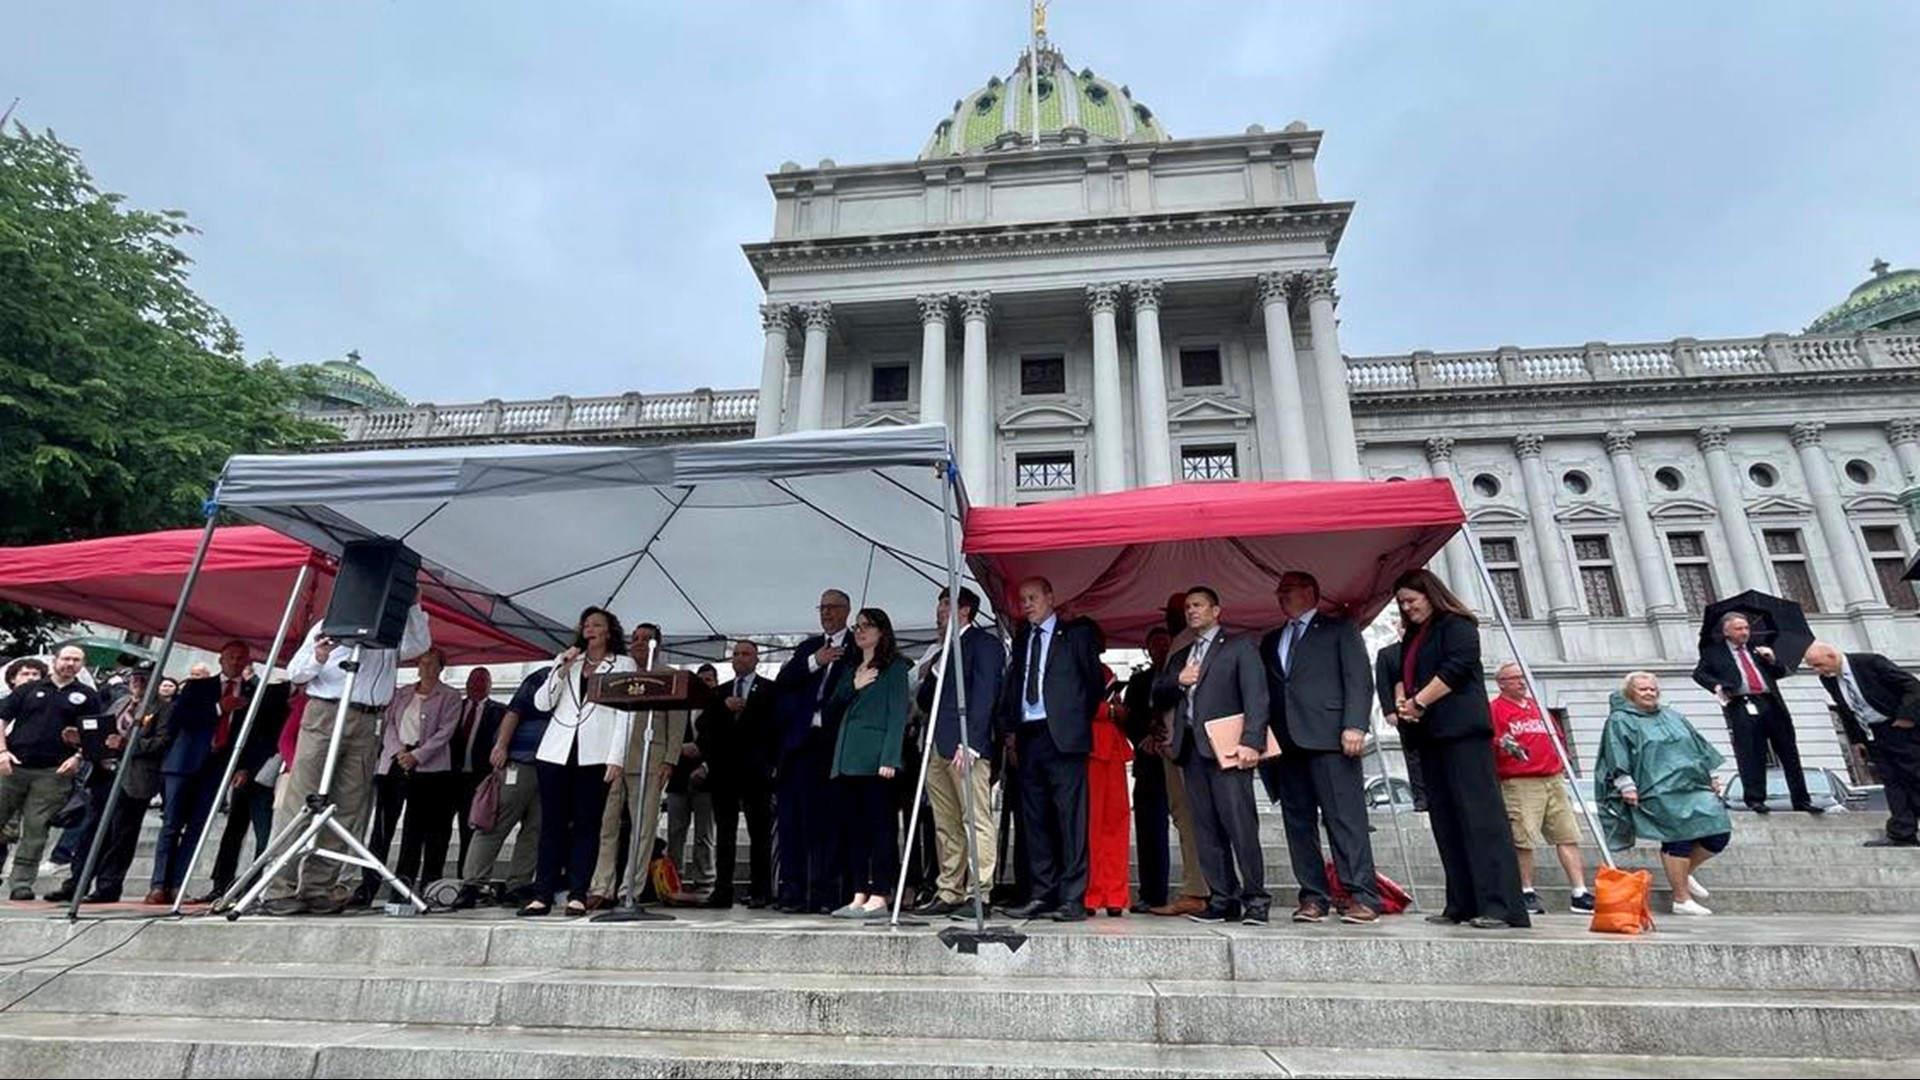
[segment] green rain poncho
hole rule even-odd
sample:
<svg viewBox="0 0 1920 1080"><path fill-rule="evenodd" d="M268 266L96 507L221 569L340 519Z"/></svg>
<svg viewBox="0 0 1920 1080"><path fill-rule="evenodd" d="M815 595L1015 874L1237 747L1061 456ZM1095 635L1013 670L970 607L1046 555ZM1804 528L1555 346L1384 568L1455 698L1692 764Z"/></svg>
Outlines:
<svg viewBox="0 0 1920 1080"><path fill-rule="evenodd" d="M1631 848L1638 837L1662 841L1688 841L1732 831L1727 811L1711 787L1712 774L1725 761L1677 711L1663 705L1654 714L1645 713L1616 691L1611 697L1612 710L1604 730L1595 771L1595 792L1608 845L1613 851ZM1638 792L1638 804L1629 808L1614 781L1622 775L1630 776Z"/></svg>

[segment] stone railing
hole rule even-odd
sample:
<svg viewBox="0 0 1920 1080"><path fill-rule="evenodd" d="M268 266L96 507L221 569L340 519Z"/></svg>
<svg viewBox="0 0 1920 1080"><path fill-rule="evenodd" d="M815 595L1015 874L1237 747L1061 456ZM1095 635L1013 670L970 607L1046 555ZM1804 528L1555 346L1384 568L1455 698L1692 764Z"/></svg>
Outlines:
<svg viewBox="0 0 1920 1080"><path fill-rule="evenodd" d="M570 435L613 437L620 435L675 432L716 437L751 434L758 405L758 390L699 390L684 393L654 394L629 393L611 397L574 398L564 395L540 400L448 405L425 403L406 408L340 410L313 413L312 418L338 428L345 443L389 444L437 441L458 442L548 441Z"/></svg>
<svg viewBox="0 0 1920 1080"><path fill-rule="evenodd" d="M1868 332L1840 335L1770 335L1755 338L1710 340L1682 338L1668 342L1624 345L1597 342L1578 347L1537 349L1504 348L1480 352L1452 353L1416 352L1401 356L1348 357L1349 386L1358 394L1496 387L1516 387L1595 382L1920 367L1920 334Z"/></svg>

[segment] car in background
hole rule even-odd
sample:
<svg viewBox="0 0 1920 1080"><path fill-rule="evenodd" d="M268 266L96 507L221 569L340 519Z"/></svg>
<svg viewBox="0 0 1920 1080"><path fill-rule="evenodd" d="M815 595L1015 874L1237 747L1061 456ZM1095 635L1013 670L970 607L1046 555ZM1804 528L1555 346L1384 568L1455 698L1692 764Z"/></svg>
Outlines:
<svg viewBox="0 0 1920 1080"><path fill-rule="evenodd" d="M1804 767L1803 772L1810 800L1815 806L1827 811L1839 810L1843 811L1863 808L1849 804L1847 786L1832 770ZM1770 811L1790 812L1793 808L1786 784L1786 770L1777 767L1767 770L1767 798L1765 804ZM1722 776L1722 801L1731 811L1748 811L1740 778L1735 772Z"/></svg>
<svg viewBox="0 0 1920 1080"><path fill-rule="evenodd" d="M1389 808L1389 788L1386 780L1377 775L1367 778L1365 789L1366 803L1369 810L1380 810ZM1396 776L1388 778L1391 782L1391 800L1401 808L1413 809L1415 805L1412 786L1408 780Z"/></svg>

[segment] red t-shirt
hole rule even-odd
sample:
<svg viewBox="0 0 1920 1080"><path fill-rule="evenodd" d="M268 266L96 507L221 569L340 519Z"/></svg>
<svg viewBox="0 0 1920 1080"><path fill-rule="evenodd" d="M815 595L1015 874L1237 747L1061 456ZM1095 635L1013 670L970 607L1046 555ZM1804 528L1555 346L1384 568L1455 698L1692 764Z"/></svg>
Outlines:
<svg viewBox="0 0 1920 1080"><path fill-rule="evenodd" d="M1497 694L1491 701L1494 751L1497 777L1502 780L1525 777L1553 776L1562 772L1562 763L1544 718L1531 698L1518 705ZM1525 754L1525 761L1515 757L1502 745L1509 734Z"/></svg>

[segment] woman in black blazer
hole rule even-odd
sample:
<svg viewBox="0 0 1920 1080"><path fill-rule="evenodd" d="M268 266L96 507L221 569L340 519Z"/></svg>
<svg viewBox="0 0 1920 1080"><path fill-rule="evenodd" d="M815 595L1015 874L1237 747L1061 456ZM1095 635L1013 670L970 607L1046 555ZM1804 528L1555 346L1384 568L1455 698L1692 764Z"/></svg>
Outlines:
<svg viewBox="0 0 1920 1080"><path fill-rule="evenodd" d="M1400 679L1395 689L1397 721L1403 742L1416 747L1422 760L1430 822L1447 880L1444 911L1427 917L1431 923L1466 923L1480 929L1530 926L1521 897L1516 856L1494 767L1491 720L1475 615L1434 575L1424 569L1405 573L1394 585L1405 634Z"/></svg>

